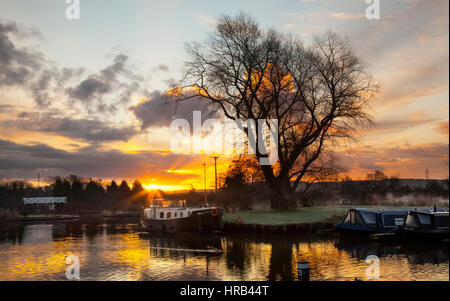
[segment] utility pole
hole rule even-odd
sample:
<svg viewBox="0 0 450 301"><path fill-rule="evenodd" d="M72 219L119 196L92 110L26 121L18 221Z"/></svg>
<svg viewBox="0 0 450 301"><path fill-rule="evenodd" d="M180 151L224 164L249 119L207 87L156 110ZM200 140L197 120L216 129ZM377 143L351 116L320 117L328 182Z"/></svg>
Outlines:
<svg viewBox="0 0 450 301"><path fill-rule="evenodd" d="M202 162L204 163L202 164L204 168L204 198L205 206L207 205L207 201L206 188L206 162Z"/></svg>
<svg viewBox="0 0 450 301"><path fill-rule="evenodd" d="M38 171L37 175L38 185L38 190L40 187L40 174Z"/></svg>
<svg viewBox="0 0 450 301"><path fill-rule="evenodd" d="M213 155L210 157L214 159L215 167L215 190L216 194L218 192L217 179L217 159L220 158L216 155Z"/></svg>

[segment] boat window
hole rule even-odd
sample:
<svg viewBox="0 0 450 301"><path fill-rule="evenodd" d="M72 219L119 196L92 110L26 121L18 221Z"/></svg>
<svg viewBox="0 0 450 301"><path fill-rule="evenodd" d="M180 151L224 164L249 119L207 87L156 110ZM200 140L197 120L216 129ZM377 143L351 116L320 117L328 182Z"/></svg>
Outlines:
<svg viewBox="0 0 450 301"><path fill-rule="evenodd" d="M404 224L403 223L403 221L405 217L404 215L389 215L385 214L384 216L383 214L383 223L385 227L393 227Z"/></svg>
<svg viewBox="0 0 450 301"><path fill-rule="evenodd" d="M180 215L180 217L183 217L183 212L181 212Z"/></svg>
<svg viewBox="0 0 450 301"><path fill-rule="evenodd" d="M177 212L175 212L174 216L177 217Z"/></svg>
<svg viewBox="0 0 450 301"><path fill-rule="evenodd" d="M345 223L352 224L364 225L364 221L362 220L360 216L355 210L351 210L347 215L344 221Z"/></svg>
<svg viewBox="0 0 450 301"><path fill-rule="evenodd" d="M350 224L355 224L356 216L356 212L352 210L350 213Z"/></svg>
<svg viewBox="0 0 450 301"><path fill-rule="evenodd" d="M361 217L361 212L358 213L360 214L356 214L356 213L355 211L355 216L356 218L355 223L359 225L364 226L365 224L365 223Z"/></svg>
<svg viewBox="0 0 450 301"><path fill-rule="evenodd" d="M164 218L164 213L162 212L160 212L160 218Z"/></svg>
<svg viewBox="0 0 450 301"><path fill-rule="evenodd" d="M419 214L417 215L421 224L426 225L431 225L431 219L429 215Z"/></svg>
<svg viewBox="0 0 450 301"><path fill-rule="evenodd" d="M171 212L167 212L167 218L171 218Z"/></svg>
<svg viewBox="0 0 450 301"><path fill-rule="evenodd" d="M344 220L344 223L349 224L351 223L350 219L351 213L351 211L349 211L346 216Z"/></svg>
<svg viewBox="0 0 450 301"><path fill-rule="evenodd" d="M439 228L444 228L444 227L448 228L449 226L449 217L448 215L446 216L435 216L435 226Z"/></svg>
<svg viewBox="0 0 450 301"><path fill-rule="evenodd" d="M396 226L403 226L404 224L404 218L395 218L394 221Z"/></svg>
<svg viewBox="0 0 450 301"><path fill-rule="evenodd" d="M366 224L376 224L376 215L373 213L364 212L360 212L361 215L363 219Z"/></svg>

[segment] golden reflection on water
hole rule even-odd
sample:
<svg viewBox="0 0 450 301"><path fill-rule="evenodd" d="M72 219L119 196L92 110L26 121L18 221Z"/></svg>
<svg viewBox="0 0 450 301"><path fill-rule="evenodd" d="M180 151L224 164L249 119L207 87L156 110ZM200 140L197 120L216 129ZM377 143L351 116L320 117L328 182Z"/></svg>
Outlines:
<svg viewBox="0 0 450 301"><path fill-rule="evenodd" d="M310 265L310 273L313 279L316 278L321 280L346 279L355 279L355 277L362 278L365 273L366 263L352 260L351 256L347 252L338 250L335 246L333 242L314 242L316 243L300 244L294 247L295 261L307 261Z"/></svg>
<svg viewBox="0 0 450 301"><path fill-rule="evenodd" d="M80 258L80 280L296 280L297 261L309 261L311 280L367 280L365 257L369 254L380 255L381 280L449 280L448 246L438 246L438 248L410 249L395 245L386 247L364 243L360 245L353 243L342 244L334 238L315 240L292 237L203 236L181 237L170 237L140 233L141 229L135 224L111 224L100 223L92 225L23 225L6 233L0 230L0 280L65 280L65 271L68 266L65 262L66 257L73 254ZM210 250L221 249L223 253L205 252L197 250Z"/></svg>

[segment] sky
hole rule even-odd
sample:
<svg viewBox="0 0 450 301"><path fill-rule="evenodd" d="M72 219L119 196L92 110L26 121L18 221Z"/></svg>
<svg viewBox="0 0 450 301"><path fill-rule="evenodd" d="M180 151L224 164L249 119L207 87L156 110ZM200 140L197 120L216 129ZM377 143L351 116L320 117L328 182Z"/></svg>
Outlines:
<svg viewBox="0 0 450 301"><path fill-rule="evenodd" d="M166 105L161 98L172 82L181 79L183 64L187 59L184 43L204 40L214 27L215 18L224 14L250 13L265 29L271 28L295 35L309 44L313 36L331 29L349 38L357 55L367 63L369 72L380 85L380 93L370 106L375 126L361 131L358 142L338 146L336 153L352 178L362 180L369 171L380 170L391 176L406 178L425 178L427 168L430 178L445 179L448 175L449 103L449 9L447 0L422 1L418 0L380 0L380 18L368 20L365 14L368 4L363 0L323 1L319 0L243 1L170 0L166 1L80 0L80 19L67 20L65 0L26 1L22 0L0 0L0 179L21 179L36 183L37 172L44 181L47 177L75 174L88 178L140 180L146 186L166 189L203 188L203 171L202 162L206 162L208 187L214 186L214 165L207 150L196 154L176 154L171 151L171 143L174 133L169 130L171 120L181 117L191 119L192 109L205 109L189 103L181 108ZM219 173L227 167L230 155L218 158Z"/></svg>

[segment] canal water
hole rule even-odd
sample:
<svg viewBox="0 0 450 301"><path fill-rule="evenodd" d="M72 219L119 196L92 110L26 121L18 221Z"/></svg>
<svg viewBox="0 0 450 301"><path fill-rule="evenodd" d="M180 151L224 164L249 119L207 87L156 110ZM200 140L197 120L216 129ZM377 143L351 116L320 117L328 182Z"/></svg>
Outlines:
<svg viewBox="0 0 450 301"><path fill-rule="evenodd" d="M0 280L66 280L66 270L71 265L66 263L66 258L71 255L78 256L81 280L297 280L297 261L308 261L310 265L310 280L333 280L342 281L359 279L368 280L366 272L372 262L366 263L366 258L370 255L375 255L379 258L380 280L438 280L449 281L449 249L447 243L428 244L372 243L367 241L343 239L331 233L308 235L251 235L247 234L221 235L174 235L148 234L140 226L136 219L119 220L90 217L84 217L76 222L31 224L19 223L0 224Z"/></svg>

